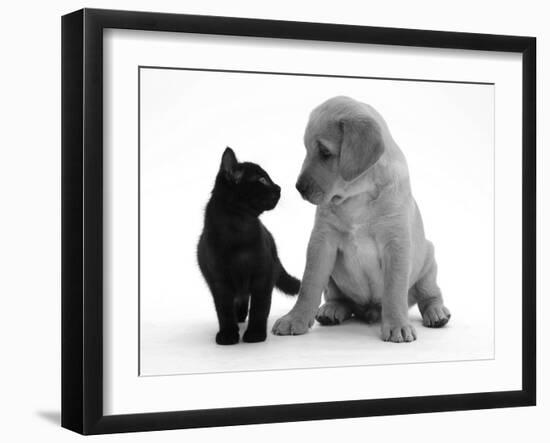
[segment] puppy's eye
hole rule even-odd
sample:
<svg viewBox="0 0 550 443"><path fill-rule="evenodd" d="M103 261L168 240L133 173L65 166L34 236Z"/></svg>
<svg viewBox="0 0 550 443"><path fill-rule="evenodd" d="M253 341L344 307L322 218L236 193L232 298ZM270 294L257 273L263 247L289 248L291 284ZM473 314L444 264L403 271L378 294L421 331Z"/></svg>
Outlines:
<svg viewBox="0 0 550 443"><path fill-rule="evenodd" d="M262 184L267 186L268 184L268 182L266 178L264 177L260 177L258 180L258 182Z"/></svg>
<svg viewBox="0 0 550 443"><path fill-rule="evenodd" d="M319 153L321 157L322 158L326 160L327 159L331 157L332 155L331 151L325 146L321 144L319 144Z"/></svg>

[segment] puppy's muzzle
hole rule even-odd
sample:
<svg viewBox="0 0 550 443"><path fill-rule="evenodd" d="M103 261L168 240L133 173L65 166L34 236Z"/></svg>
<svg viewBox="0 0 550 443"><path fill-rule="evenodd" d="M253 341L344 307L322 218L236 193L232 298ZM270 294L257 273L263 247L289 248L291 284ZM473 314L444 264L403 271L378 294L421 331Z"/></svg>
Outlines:
<svg viewBox="0 0 550 443"><path fill-rule="evenodd" d="M319 203L322 199L323 193L320 187L310 177L306 175L301 175L296 184L296 188L301 195L303 199L315 205Z"/></svg>
<svg viewBox="0 0 550 443"><path fill-rule="evenodd" d="M304 179L302 178L301 178L297 181L296 186L296 188L300 194L304 197L307 195L308 189L308 185Z"/></svg>

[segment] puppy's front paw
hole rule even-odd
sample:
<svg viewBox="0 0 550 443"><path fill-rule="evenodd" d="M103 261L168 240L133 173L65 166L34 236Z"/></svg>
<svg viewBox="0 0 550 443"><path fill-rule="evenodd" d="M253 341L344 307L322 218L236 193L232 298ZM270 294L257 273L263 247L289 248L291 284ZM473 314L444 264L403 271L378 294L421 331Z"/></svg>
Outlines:
<svg viewBox="0 0 550 443"><path fill-rule="evenodd" d="M320 307L318 311L316 316L316 320L322 325L337 325L350 318L352 314L352 311L348 304L332 301L326 303Z"/></svg>
<svg viewBox="0 0 550 443"><path fill-rule="evenodd" d="M238 343L239 339L239 334L238 330L220 330L216 335L216 343L220 345L232 345Z"/></svg>
<svg viewBox="0 0 550 443"><path fill-rule="evenodd" d="M312 326L314 321L313 316L309 317L302 315L296 313L290 312L276 321L273 326L272 333L276 335L300 335L306 333L311 326Z"/></svg>
<svg viewBox="0 0 550 443"><path fill-rule="evenodd" d="M417 339L416 332L414 328L411 324L398 325L382 324L382 339L385 341L396 342L394 343L411 342Z"/></svg>

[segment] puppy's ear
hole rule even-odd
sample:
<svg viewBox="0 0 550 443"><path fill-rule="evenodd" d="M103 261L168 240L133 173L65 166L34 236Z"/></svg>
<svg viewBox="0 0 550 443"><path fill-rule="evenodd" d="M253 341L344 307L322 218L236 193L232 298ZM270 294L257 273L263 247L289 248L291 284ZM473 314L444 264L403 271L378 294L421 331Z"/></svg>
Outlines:
<svg viewBox="0 0 550 443"><path fill-rule="evenodd" d="M340 154L340 172L345 181L351 181L376 163L384 151L384 146L380 130L378 124L369 117L358 116L354 117L345 118L340 121L340 127L342 131L342 142Z"/></svg>
<svg viewBox="0 0 550 443"><path fill-rule="evenodd" d="M228 179L235 179L236 169L238 162L236 156L234 152L230 147L226 147L222 157L220 168L224 173Z"/></svg>

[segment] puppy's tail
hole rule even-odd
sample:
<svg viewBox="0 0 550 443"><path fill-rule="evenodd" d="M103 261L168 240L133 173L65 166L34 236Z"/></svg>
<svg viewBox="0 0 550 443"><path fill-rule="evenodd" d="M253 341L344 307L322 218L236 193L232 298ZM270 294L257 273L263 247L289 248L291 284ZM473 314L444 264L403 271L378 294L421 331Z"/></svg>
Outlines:
<svg viewBox="0 0 550 443"><path fill-rule="evenodd" d="M284 268L280 262L280 269L279 276L275 284L276 287L284 293L288 295L295 295L299 292L301 284L300 280L294 277L287 273L287 272Z"/></svg>

